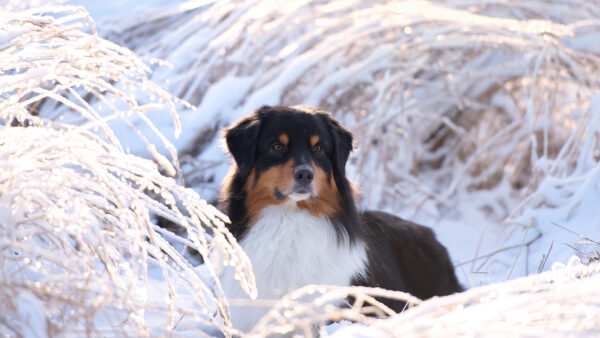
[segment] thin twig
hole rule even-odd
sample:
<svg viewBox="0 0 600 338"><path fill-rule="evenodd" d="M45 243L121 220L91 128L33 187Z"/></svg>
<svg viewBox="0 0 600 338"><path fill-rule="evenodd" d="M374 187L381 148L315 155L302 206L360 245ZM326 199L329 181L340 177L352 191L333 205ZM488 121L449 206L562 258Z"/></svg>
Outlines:
<svg viewBox="0 0 600 338"><path fill-rule="evenodd" d="M510 246L499 249L491 252L491 253L466 261L454 265L454 267L459 267L463 265L467 264L483 259L488 258L497 254L504 251L510 250L521 246L519 245L512 245L514 246ZM540 238L541 238L542 234L540 233L534 238L526 243L525 245L530 245L534 242Z"/></svg>
<svg viewBox="0 0 600 338"><path fill-rule="evenodd" d="M507 280L509 280L511 275L518 260L520 253L525 242L526 237L530 228L530 226L528 226L522 240L522 242L517 253L517 255L515 259L507 277ZM531 222L530 223L531 225Z"/></svg>
<svg viewBox="0 0 600 338"><path fill-rule="evenodd" d="M551 243L551 244L547 253L543 256L542 261L539 267L538 268L538 273L539 273L544 270L543 269L546 263L550 253L553 247L554 241L553 239Z"/></svg>
<svg viewBox="0 0 600 338"><path fill-rule="evenodd" d="M569 244L565 243L565 245L572 249L577 253L583 256L585 256L585 253L580 250L577 248Z"/></svg>
<svg viewBox="0 0 600 338"><path fill-rule="evenodd" d="M600 242L595 241L584 235L573 231L565 227L553 222L550 223L562 229L580 237L581 238L595 244L600 245Z"/></svg>

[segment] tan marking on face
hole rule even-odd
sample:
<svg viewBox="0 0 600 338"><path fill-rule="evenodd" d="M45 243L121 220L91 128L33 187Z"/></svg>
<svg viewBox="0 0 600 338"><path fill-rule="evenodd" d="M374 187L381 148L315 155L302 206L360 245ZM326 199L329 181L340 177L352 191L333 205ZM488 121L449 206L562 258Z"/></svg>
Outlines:
<svg viewBox="0 0 600 338"><path fill-rule="evenodd" d="M257 176L255 169L252 170L246 182L244 189L247 193L246 200L246 205L249 222L248 226L253 225L256 221L258 215L261 210L270 205L275 205L283 202L275 199L275 189L279 190L282 194L288 192L293 186L293 161L291 160L283 164L271 167Z"/></svg>
<svg viewBox="0 0 600 338"><path fill-rule="evenodd" d="M320 142L320 137L317 135L313 135L312 137L311 135L310 142L312 147L313 147L318 144L319 140Z"/></svg>
<svg viewBox="0 0 600 338"><path fill-rule="evenodd" d="M279 138L278 138L281 143L286 146L289 144L289 136L286 134L284 133L280 135Z"/></svg>
<svg viewBox="0 0 600 338"><path fill-rule="evenodd" d="M312 215L317 216L323 215L332 216L341 210L338 195L338 190L332 175L327 175L325 171L313 163L314 179L313 184L314 194L317 198L310 198L296 203L299 208L308 210Z"/></svg>

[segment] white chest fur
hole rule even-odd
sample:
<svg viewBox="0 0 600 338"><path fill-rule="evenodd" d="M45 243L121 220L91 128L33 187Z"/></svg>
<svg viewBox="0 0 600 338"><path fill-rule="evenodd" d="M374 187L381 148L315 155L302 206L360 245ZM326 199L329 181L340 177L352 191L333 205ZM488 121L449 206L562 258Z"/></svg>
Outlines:
<svg viewBox="0 0 600 338"><path fill-rule="evenodd" d="M258 304L263 303L259 300L275 300L290 291L309 284L322 284L346 286L350 285L352 278L364 273L367 258L365 247L361 242L351 247L346 241L338 242L335 231L328 218L312 216L308 211L297 208L294 202L280 205L267 207L261 211L260 217L240 243L251 260L258 290ZM234 327L244 331L250 330L262 316L268 311L268 307L256 306L240 307L232 305L230 309ZM232 269L227 269L221 279L226 296L231 299L247 298L233 277Z"/></svg>

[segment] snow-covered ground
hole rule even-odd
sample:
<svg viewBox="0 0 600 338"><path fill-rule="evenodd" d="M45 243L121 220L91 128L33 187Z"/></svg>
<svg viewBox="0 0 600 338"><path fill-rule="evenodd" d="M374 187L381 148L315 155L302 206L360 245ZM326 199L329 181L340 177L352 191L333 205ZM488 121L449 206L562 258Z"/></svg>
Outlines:
<svg viewBox="0 0 600 338"><path fill-rule="evenodd" d="M167 173L174 148L179 152L185 183L207 201L214 201L230 162L220 146L220 129L264 104L311 104L329 110L356 135L356 149L347 169L362 191L360 207L386 210L432 227L449 250L463 285L475 288L462 295L430 301L391 320L340 329L336 335L415 335L422 330L430 334L499 334L503 332L541 335L553 330L568 334L567 328L592 333L599 328L600 303L591 286L598 282L598 265L581 274L576 263L561 269L555 262L567 263L576 254L585 262L599 256L600 216L596 211L600 196L600 20L600 3L571 0L560 2L532 1L528 2L410 1L372 3L364 1L103 1L67 1L88 9L100 36L134 51L149 65L147 70L115 46L97 45L112 49L111 62L131 61L126 67L111 69L127 76L107 78L115 83L111 92L122 99L104 101L94 93L91 105L76 103L92 117L50 100L41 106L40 118L80 124L93 121L115 151L155 159ZM187 274L177 275L172 283L166 283L162 268L152 268L144 280L148 303L156 307L137 318L133 331L155 333L174 328L182 335L203 327L194 311L204 308L200 299L186 300L185 296L204 286L193 281L209 272L191 270L176 253L168 253ZM59 55L77 66L76 70L44 67L24 73L45 83L61 72L75 75L87 58L67 52ZM16 93L10 81L27 81L17 68L0 77L6 108ZM105 90L105 83L57 82L77 89L78 93ZM12 304L39 310L40 298L24 291ZM3 192L0 217L8 225L16 205ZM1 36L5 53L11 53L10 40L23 32L8 30ZM167 108L151 110L164 101L178 111L175 120ZM163 89L193 104L192 108L169 97ZM177 200L194 201L198 199L181 192ZM554 315L566 324L545 325ZM182 316L164 319L165 308ZM83 21L67 17L60 24L78 24ZM543 272L547 273L500 284L495 283ZM84 24L76 28L92 34L93 26ZM81 43L79 47L85 50L97 42ZM42 324L31 324L34 330L44 331ZM3 118L17 114L4 109ZM27 320L44 321L41 314ZM144 72L157 87L143 79ZM117 290L127 290L127 282Z"/></svg>

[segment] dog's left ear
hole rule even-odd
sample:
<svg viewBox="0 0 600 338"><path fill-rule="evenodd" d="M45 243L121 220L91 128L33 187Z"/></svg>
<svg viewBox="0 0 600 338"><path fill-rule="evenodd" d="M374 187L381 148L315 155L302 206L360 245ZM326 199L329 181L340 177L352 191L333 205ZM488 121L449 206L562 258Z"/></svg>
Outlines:
<svg viewBox="0 0 600 338"><path fill-rule="evenodd" d="M225 130L225 137L228 150L236 163L240 174L245 177L249 174L253 166L256 157L258 138L260 130L260 120L258 114L254 113L253 115L242 119L237 122L231 127Z"/></svg>
<svg viewBox="0 0 600 338"><path fill-rule="evenodd" d="M353 137L350 131L341 126L330 114L324 113L319 113L318 115L325 120L329 127L329 131L333 141L333 152L334 166L341 175L345 175L345 166L350 153L353 149Z"/></svg>

